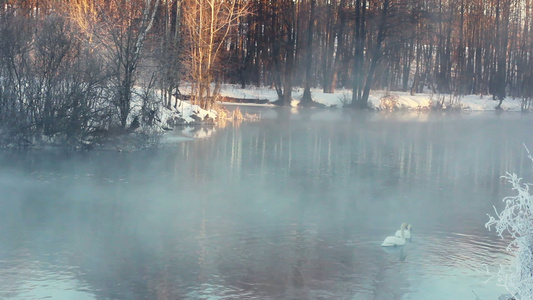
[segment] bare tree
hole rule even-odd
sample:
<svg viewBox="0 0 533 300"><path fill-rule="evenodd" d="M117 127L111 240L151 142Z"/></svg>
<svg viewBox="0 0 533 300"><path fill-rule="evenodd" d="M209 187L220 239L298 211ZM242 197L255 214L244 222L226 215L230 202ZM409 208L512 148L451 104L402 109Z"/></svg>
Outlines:
<svg viewBox="0 0 533 300"><path fill-rule="evenodd" d="M182 10L181 8L182 0L167 0L162 3L158 27L159 31L157 33L159 40L159 45L156 51L155 59L158 63L159 77L159 84L161 91L164 106L170 108L172 104L173 95L179 95L179 85L181 77L180 75L183 70L182 65L182 55L183 49L181 32ZM177 106L177 98L175 98L174 106Z"/></svg>
<svg viewBox="0 0 533 300"><path fill-rule="evenodd" d="M192 90L191 94L193 103L197 103L204 108L210 108L214 101L214 96L218 95L218 87L212 89L211 84L216 78L217 74L218 61L217 60L226 40L239 20L248 14L248 7L246 2L241 2L237 0L184 0L183 5L184 13L184 25L187 32L189 50L188 54L190 59L190 70L192 82Z"/></svg>
<svg viewBox="0 0 533 300"><path fill-rule="evenodd" d="M299 106L311 106L316 105L312 98L310 90L311 84L311 71L313 51L313 40L315 17L315 12L316 0L309 0L310 4L309 19L307 30L307 42L305 64L305 75L304 92Z"/></svg>
<svg viewBox="0 0 533 300"><path fill-rule="evenodd" d="M156 12L159 6L160 0L136 0L124 1L120 0L102 1L77 0L67 3L65 8L71 19L75 21L86 34L90 42L97 38L95 47L99 47L113 69L113 80L114 90L113 103L118 111L120 126L124 129L127 125L127 121L131 108L132 92L136 79L136 73L146 38L153 25Z"/></svg>
<svg viewBox="0 0 533 300"><path fill-rule="evenodd" d="M55 11L27 16L19 13L14 7L8 11L4 11L0 16L0 127L1 138L0 146L25 147L43 141L50 143L58 143L76 147L86 142L90 132L101 125L104 117L105 102L100 101L105 98L106 75L103 71L103 61L96 58L94 54L82 47L81 41L76 38L78 32L69 21Z"/></svg>

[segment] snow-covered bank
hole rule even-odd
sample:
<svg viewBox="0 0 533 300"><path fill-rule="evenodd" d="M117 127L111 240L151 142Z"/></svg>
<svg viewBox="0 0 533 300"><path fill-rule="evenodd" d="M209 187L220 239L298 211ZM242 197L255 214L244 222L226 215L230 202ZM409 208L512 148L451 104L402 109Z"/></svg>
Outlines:
<svg viewBox="0 0 533 300"><path fill-rule="evenodd" d="M223 114L219 116L216 110L206 111L197 105L193 105L187 101L173 99L171 104L178 103L170 108L163 106L160 101L155 99L161 99L159 94L153 93L152 102L149 106L140 97L136 98L132 106L132 110L127 122L131 125L136 117L140 122L139 130L134 130L139 133L160 133L171 130L176 129L170 140L175 140L176 133L182 138L204 138L212 135L216 128L212 126L197 126L201 125L214 125L222 123L228 118L233 119ZM412 95L407 92L372 91L369 98L369 103L372 108L384 110L401 110L414 113L438 108L471 111L494 111L499 101L494 101L491 96L480 96L476 95L462 96L419 94ZM249 106L273 106L273 102L279 99L275 89L267 87L259 87L250 86L244 89L237 85L224 84L221 89L221 96L240 100L247 99L251 102L260 102L264 100L267 104L247 103L225 103L226 105ZM311 89L313 100L327 107L342 107L351 101L352 91L343 89L338 90L334 93L323 93L321 89ZM507 99L502 104L502 111L521 111L521 100ZM292 106L296 108L303 94L303 88L294 88ZM181 90L185 95L191 90L186 86L182 86ZM411 116L399 116L406 119Z"/></svg>
<svg viewBox="0 0 533 300"><path fill-rule="evenodd" d="M201 108L197 105L193 105L180 100L179 99L177 107L168 108L166 107L162 107L160 113L160 117L161 125L163 129L171 129L177 125L211 124L215 123L217 118L217 112L213 110L208 111Z"/></svg>
<svg viewBox="0 0 533 300"><path fill-rule="evenodd" d="M167 107L162 104L160 93L152 93L151 97L134 97L130 114L129 114L127 123L132 124L136 118L140 124L140 131L151 131L162 132L168 130L172 130L175 126L182 125L196 125L215 124L217 120L218 114L216 110L206 110L197 105L194 105L188 102L173 98L171 107ZM139 88L137 92L141 96Z"/></svg>
<svg viewBox="0 0 533 300"><path fill-rule="evenodd" d="M412 95L408 92L384 91L371 91L369 99L369 103L371 107L385 110L387 105L383 99L388 99L393 102L396 109L403 109L424 110L434 108L439 106L443 108L451 108L474 111L481 111L494 110L499 102L492 100L492 96L488 95L481 96L477 95L458 96L431 94L418 94ZM244 89L237 85L231 85L227 84L222 86L221 96L245 99L276 101L278 97L275 89L267 87L255 87L251 86ZM329 107L341 107L346 103L351 103L352 91L346 89L336 90L333 94L325 93L320 89L311 89L313 100ZM521 111L521 100L508 98L502 102L502 109L506 111ZM294 88L292 94L293 98L292 105L296 107L303 94L303 88Z"/></svg>
<svg viewBox="0 0 533 300"><path fill-rule="evenodd" d="M113 127L100 130L101 133L91 136L82 142L85 148L95 148L103 150L132 151L144 148L157 146L161 143L173 143L186 141L196 138L201 138L211 135L217 121L218 113L214 110L205 110L199 107L178 99L172 99L172 106L170 108L163 105L160 95L153 93L149 96L140 93L138 88L137 92L132 99L131 109L127 119L127 126L125 129ZM55 144L53 141L47 144Z"/></svg>

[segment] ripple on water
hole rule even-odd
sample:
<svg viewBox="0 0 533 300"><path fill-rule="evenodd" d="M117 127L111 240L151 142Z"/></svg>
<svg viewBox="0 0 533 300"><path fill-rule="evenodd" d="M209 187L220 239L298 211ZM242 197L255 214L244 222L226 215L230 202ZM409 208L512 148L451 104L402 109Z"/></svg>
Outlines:
<svg viewBox="0 0 533 300"><path fill-rule="evenodd" d="M491 236L486 233L474 233L470 234L457 232L436 232L436 235L421 235L420 241L426 249L427 253L436 257L440 258L442 263L446 265L458 263L468 265L488 262L492 262L498 259L503 260L509 255L505 250L507 242L497 237Z"/></svg>
<svg viewBox="0 0 533 300"><path fill-rule="evenodd" d="M55 299L94 299L94 295L91 291L93 287L79 280L77 268L64 268L44 262L34 260L28 257L20 257L12 260L8 263L2 262L0 272L0 298L5 299L44 299L48 298Z"/></svg>
<svg viewBox="0 0 533 300"><path fill-rule="evenodd" d="M506 242L485 232L470 233L420 230L413 235L413 242L406 245L405 249L409 263L406 269L411 283L410 289L403 299L426 299L430 294L432 299L458 299L472 293L472 291L489 298L496 298L501 294L505 292L504 288L498 286L494 280L491 281L492 275L486 273L488 267L495 272L500 264L510 264L511 257L505 251Z"/></svg>
<svg viewBox="0 0 533 300"><path fill-rule="evenodd" d="M260 299L255 297L252 291L241 289L236 287L219 284L202 283L198 285L191 287L187 289L188 291L186 295L187 299L246 299Z"/></svg>

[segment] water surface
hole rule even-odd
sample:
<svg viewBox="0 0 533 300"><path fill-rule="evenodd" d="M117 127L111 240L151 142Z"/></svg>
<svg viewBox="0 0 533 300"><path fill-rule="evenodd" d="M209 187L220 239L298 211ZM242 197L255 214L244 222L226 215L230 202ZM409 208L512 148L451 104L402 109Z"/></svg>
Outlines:
<svg viewBox="0 0 533 300"><path fill-rule="evenodd" d="M510 258L505 252L506 243L483 227L493 206L502 207L501 198L513 193L500 176L509 170L531 180L532 168L522 144L533 145L530 130L533 126L533 116L511 113L451 114L401 114L349 113L339 110L308 110L296 114L288 110L248 108L248 112L261 113L263 121L230 125L224 128L202 130L199 138L184 138L179 132L168 135L161 149L132 152L98 151L82 153L56 151L0 152L0 299L419 299L496 299L506 291L481 271L486 263L493 272L501 264L510 264ZM413 239L403 247L388 249L380 247L382 240L396 231L404 221L413 224Z"/></svg>

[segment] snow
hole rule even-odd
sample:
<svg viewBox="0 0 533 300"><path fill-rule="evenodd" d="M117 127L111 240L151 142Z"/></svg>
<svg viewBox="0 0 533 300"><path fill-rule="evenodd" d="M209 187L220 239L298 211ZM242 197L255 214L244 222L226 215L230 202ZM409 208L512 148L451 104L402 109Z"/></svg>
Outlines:
<svg viewBox="0 0 533 300"><path fill-rule="evenodd" d="M380 108L381 99L385 96L391 96L397 100L396 108L410 110L429 109L435 106L438 102L442 102L444 108L451 106L462 110L479 111L495 110L498 102L493 100L491 95L470 95L462 96L444 95L423 93L412 95L408 92L374 90L370 92L369 101L370 106L374 108ZM279 99L274 88L249 86L243 89L238 85L224 84L221 89L221 96L254 100L267 100L271 103ZM335 93L324 93L322 89L314 88L311 91L313 100L322 104L328 107L343 107L345 103L351 103L352 91L347 89L336 90ZM520 100L508 98L502 102L502 110L507 111L521 111ZM296 107L303 94L304 88L294 88L292 94L293 99L291 106ZM266 106L273 105L272 104L255 104ZM186 86L184 90L188 90Z"/></svg>
<svg viewBox="0 0 533 300"><path fill-rule="evenodd" d="M370 92L369 101L370 107L383 110L392 109L414 112L433 109L435 107L459 109L465 111L494 111L499 101L494 101L491 96L486 95L482 96L478 95L457 96L422 93L413 95L407 92L374 90ZM148 129L160 132L173 129L177 125L187 125L181 129L183 136L187 138L203 138L211 136L214 129L206 129L200 130L192 125L207 124L214 124L217 120L217 112L213 110L205 110L186 101L173 99L172 103L177 102L177 107L167 108L160 105L156 106L155 125ZM267 100L267 104L245 103L234 103L226 102L225 105L253 106L262 106L271 107L278 98L275 88L249 86L243 89L239 85L223 84L221 88L221 96L240 99L259 100ZM325 93L320 89L314 87L311 91L313 100L331 108L336 107L340 108L351 101L352 91L347 89L340 89L332 93ZM129 125L135 117L142 117L142 101L140 97L136 97L132 106L132 111L128 119ZM505 99L501 107L503 111L521 111L521 104L519 99ZM303 95L304 88L294 88L292 94L293 98L291 105L296 113L299 102ZM190 93L190 85L185 84L179 89L185 94ZM161 99L161 95L156 92L154 99ZM140 124L144 131L146 125Z"/></svg>
<svg viewBox="0 0 533 300"><path fill-rule="evenodd" d="M515 174L508 173L502 177L506 179L517 193L515 196L509 196L504 198L505 207L500 213L494 208L497 217L489 215L489 220L485 226L490 229L494 225L499 236L504 239L504 233L509 234L513 241L507 246L507 251L516 257L514 265L514 270L509 266L500 266L500 270L497 275L499 283L518 299L533 299L533 251L531 247L533 243L533 216L532 212L533 202L533 195L529 193L530 184L525 184L521 183L521 179ZM529 154L529 158L533 161L533 157Z"/></svg>
<svg viewBox="0 0 533 300"><path fill-rule="evenodd" d="M370 92L369 105L374 108L381 109L387 109L391 108L405 110L428 110L438 105L444 108L452 108L467 111L494 111L499 101L494 101L490 95L475 95L457 96L422 93L412 95L408 92L375 90ZM157 116L163 129L170 129L176 125L187 125L200 124L209 120L216 121L217 115L215 110L206 111L197 105L193 105L185 101L178 100L177 108L160 108ZM223 103L227 105L258 106L273 106L273 102L279 100L276 90L271 87L261 87L249 86L243 89L240 85L228 84L223 84L221 88L221 96L241 99L258 100L267 100L267 104L239 103ZM311 91L313 100L328 107L342 107L347 103L351 103L352 91L347 89L340 89L332 93L325 93L320 89L314 87ZM521 100L508 98L503 101L501 108L505 111L521 111ZM292 92L293 100L290 105L296 108L303 95L304 88L294 88ZM184 84L180 89L185 94L190 93L190 85ZM131 118L139 114L141 105L136 105ZM209 136L208 132L201 136Z"/></svg>
<svg viewBox="0 0 533 300"><path fill-rule="evenodd" d="M173 105L177 100L177 105L170 108L160 105L156 105L152 109L156 112L154 120L155 124L154 129L157 131L171 130L175 125L192 125L210 123L216 122L217 112L214 110L203 110L200 106L189 103L188 102L173 98L171 102ZM143 100L139 97L133 97L132 110L128 118L128 125L132 122L135 117L142 117ZM154 96L155 99L161 99L160 95L157 92Z"/></svg>

